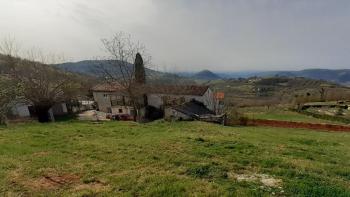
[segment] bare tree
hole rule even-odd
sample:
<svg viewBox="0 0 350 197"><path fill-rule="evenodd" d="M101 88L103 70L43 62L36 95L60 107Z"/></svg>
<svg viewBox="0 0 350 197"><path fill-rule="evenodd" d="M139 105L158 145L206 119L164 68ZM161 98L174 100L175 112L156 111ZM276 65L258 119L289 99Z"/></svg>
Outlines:
<svg viewBox="0 0 350 197"><path fill-rule="evenodd" d="M17 100L21 99L21 86L5 76L0 76L0 124L4 124L7 125L7 115L10 111L15 105Z"/></svg>
<svg viewBox="0 0 350 197"><path fill-rule="evenodd" d="M147 105L146 92L147 92L145 84L146 82L146 78L145 63L147 66L150 62L150 57L146 53L145 46L137 42L133 42L130 35L121 32L116 34L110 39L102 39L103 46L108 55L105 59L109 59L105 62L97 66L99 71L108 83L117 84L122 87L122 88L130 99L131 104L135 111L134 116L135 121L140 118L140 109L146 105ZM147 57L143 60L142 56Z"/></svg>
<svg viewBox="0 0 350 197"><path fill-rule="evenodd" d="M4 124L7 125L7 115L11 109L16 103L16 101L21 94L20 89L18 84L17 84L10 78L9 73L11 67L14 63L15 56L17 55L19 46L15 44L15 39L11 38L8 38L1 41L0 46L0 102L0 124Z"/></svg>
<svg viewBox="0 0 350 197"><path fill-rule="evenodd" d="M58 103L65 101L69 98L71 98L76 90L80 88L80 83L77 82L74 75L57 69L50 65L56 62L61 58L52 54L46 55L40 50L31 50L25 53L25 58L20 58L17 51L15 51L14 42L10 40L11 41L5 41L0 48L5 57L3 63L9 67L9 76L16 84L20 84L23 89L23 96L25 99L33 104L36 114L38 117L39 122L46 122L50 121L49 115L49 111L52 106Z"/></svg>
<svg viewBox="0 0 350 197"><path fill-rule="evenodd" d="M320 101L323 102L325 101L326 93L326 89L323 87L322 86L319 90L320 96Z"/></svg>

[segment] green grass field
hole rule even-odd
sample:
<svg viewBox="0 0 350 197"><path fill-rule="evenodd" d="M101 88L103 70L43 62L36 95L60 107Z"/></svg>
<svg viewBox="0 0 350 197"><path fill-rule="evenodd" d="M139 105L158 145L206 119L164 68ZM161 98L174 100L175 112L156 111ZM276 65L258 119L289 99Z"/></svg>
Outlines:
<svg viewBox="0 0 350 197"><path fill-rule="evenodd" d="M88 122L66 122L47 124L31 123L11 126L7 128L0 128L0 196L274 196L350 196L350 133L338 133L318 132L300 129L288 129L257 127L227 127L197 122L189 122L169 123L161 121L147 124L140 124L129 122L106 122L98 125Z"/></svg>
<svg viewBox="0 0 350 197"><path fill-rule="evenodd" d="M290 111L272 107L272 108L268 109L265 107L250 107L248 108L243 108L240 110L243 114L249 118L257 119L278 120L285 121L300 122L317 123L338 124L343 124L345 123L333 121L320 119L309 116L292 111Z"/></svg>

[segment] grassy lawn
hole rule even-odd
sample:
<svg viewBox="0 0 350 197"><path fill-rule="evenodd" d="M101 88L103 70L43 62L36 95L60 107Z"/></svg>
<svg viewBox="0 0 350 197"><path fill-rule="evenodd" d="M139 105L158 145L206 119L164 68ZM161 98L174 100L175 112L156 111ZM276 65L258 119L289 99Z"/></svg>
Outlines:
<svg viewBox="0 0 350 197"><path fill-rule="evenodd" d="M350 133L338 133L316 132L308 130L255 127L227 127L197 122L184 122L176 123L156 122L142 125L130 122L107 122L99 125L87 122L63 122L61 123L45 124L33 123L13 126L0 129L0 196L273 196L350 196Z"/></svg>
<svg viewBox="0 0 350 197"><path fill-rule="evenodd" d="M344 124L344 123L327 120L320 119L309 116L295 112L291 111L289 111L277 108L272 108L268 109L265 107L252 107L250 108L245 108L241 109L244 115L250 118L259 119L275 120L288 121L299 122L318 123L339 124Z"/></svg>

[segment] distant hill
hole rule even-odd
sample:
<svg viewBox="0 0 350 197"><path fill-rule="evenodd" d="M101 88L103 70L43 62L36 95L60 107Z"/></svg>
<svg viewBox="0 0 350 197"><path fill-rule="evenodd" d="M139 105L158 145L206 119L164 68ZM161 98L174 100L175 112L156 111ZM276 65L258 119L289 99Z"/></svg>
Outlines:
<svg viewBox="0 0 350 197"><path fill-rule="evenodd" d="M296 77L302 77L319 80L324 80L341 84L350 84L350 69L340 69L336 70L330 69L304 69L306 70L296 71L261 71L239 72L231 72L219 73L217 74L223 78L247 78L256 76L259 77L271 77L275 76Z"/></svg>
<svg viewBox="0 0 350 197"><path fill-rule="evenodd" d="M115 68L109 64L111 64L111 61L105 60L85 60L83 61L75 62L71 62L60 64L54 65L57 67L64 70L71 72L83 74L96 77L102 75L102 72L100 68L101 66L105 69L109 70L113 70ZM130 64L128 65L129 69L132 69L134 67L132 66L134 65Z"/></svg>
<svg viewBox="0 0 350 197"><path fill-rule="evenodd" d="M212 72L208 70L204 70L202 71L201 71L197 73L196 73L191 77L195 79L206 80L213 80L220 79L221 77Z"/></svg>
<svg viewBox="0 0 350 197"><path fill-rule="evenodd" d="M281 72L277 72L276 75L283 76L291 76L304 77L308 78L315 79L325 80L342 84L349 84L350 82L350 69L333 70L329 69L305 69L307 70L297 71Z"/></svg>
<svg viewBox="0 0 350 197"><path fill-rule="evenodd" d="M101 67L114 73L119 73L120 69L113 66L113 62L118 60L86 60L84 61L74 62L70 62L61 64L53 65L59 68L67 71L86 75L96 77L102 77L103 75L101 71ZM195 82L188 78L179 76L175 74L168 73L156 71L148 68L146 68L146 74L149 82L153 83L180 84L186 83L189 84L194 84ZM127 65L128 69L132 70L134 65L130 63Z"/></svg>

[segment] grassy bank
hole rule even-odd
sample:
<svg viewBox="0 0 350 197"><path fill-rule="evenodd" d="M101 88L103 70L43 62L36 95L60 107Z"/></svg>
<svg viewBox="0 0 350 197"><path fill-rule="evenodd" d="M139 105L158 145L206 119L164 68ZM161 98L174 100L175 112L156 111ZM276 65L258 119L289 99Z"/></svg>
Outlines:
<svg viewBox="0 0 350 197"><path fill-rule="evenodd" d="M251 107L247 108L242 108L240 109L241 113L242 113L249 118L255 119L272 120L288 121L297 122L317 123L338 124L345 124L344 122L338 121L334 118L335 119L325 119L311 116L311 114L305 114L299 113L296 111L284 110L286 109L271 107L272 108L262 107Z"/></svg>
<svg viewBox="0 0 350 197"><path fill-rule="evenodd" d="M301 196L350 196L350 133L340 133L315 132L307 130L254 127L225 127L197 122L166 123L158 122L143 125L127 122L112 122L100 124L94 124L86 122L64 122L52 124L25 124L0 129L0 195L19 195L92 196L96 194L103 196L220 196L224 195L241 196L268 196L272 195Z"/></svg>

